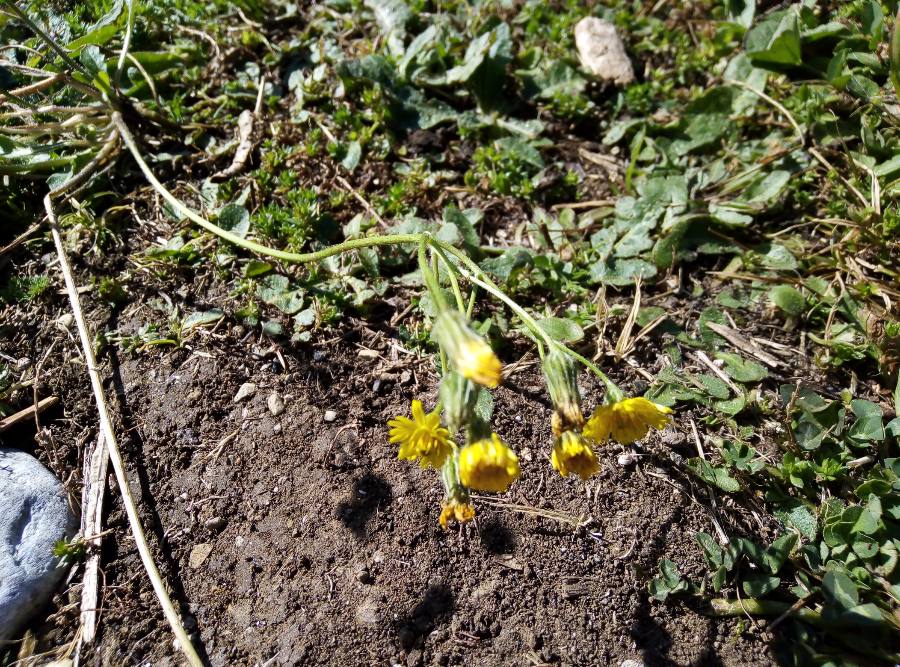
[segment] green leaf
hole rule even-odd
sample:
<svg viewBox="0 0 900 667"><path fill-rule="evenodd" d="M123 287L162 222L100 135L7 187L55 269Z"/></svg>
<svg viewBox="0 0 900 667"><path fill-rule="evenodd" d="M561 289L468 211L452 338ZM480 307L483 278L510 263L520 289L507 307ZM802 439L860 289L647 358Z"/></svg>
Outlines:
<svg viewBox="0 0 900 667"><path fill-rule="evenodd" d="M243 275L246 277L257 277L265 274L272 270L272 266L270 263L255 259L251 259L243 268Z"/></svg>
<svg viewBox="0 0 900 667"><path fill-rule="evenodd" d="M533 254L529 251L523 248L510 247L506 249L502 255L483 261L480 266L485 271L507 282L516 270L529 266L533 261Z"/></svg>
<svg viewBox="0 0 900 667"><path fill-rule="evenodd" d="M731 493L739 491L741 487L737 480L732 477L726 468L719 467L715 467L705 460L700 458L693 458L688 460L687 464L688 468L704 481L726 492Z"/></svg>
<svg viewBox="0 0 900 667"><path fill-rule="evenodd" d="M250 228L250 217L248 212L244 206L236 204L228 204L222 208L218 215L217 222L218 226L227 231L241 238L245 238Z"/></svg>
<svg viewBox="0 0 900 667"><path fill-rule="evenodd" d="M814 514L804 505L798 501L790 501L792 502L783 503L773 511L775 515L786 527L792 528L796 528L804 538L810 541L814 540L818 531L818 523Z"/></svg>
<svg viewBox="0 0 900 667"><path fill-rule="evenodd" d="M764 244L755 250L759 255L759 260L763 267L775 270L787 271L797 269L799 265L793 254L785 247L779 244Z"/></svg>
<svg viewBox="0 0 900 667"><path fill-rule="evenodd" d="M727 7L729 20L748 29L752 24L755 13L756 0L727 0Z"/></svg>
<svg viewBox="0 0 900 667"><path fill-rule="evenodd" d="M822 586L824 590L835 603L844 609L850 609L859 605L859 596L857 587L846 573L833 569L828 571L822 581Z"/></svg>
<svg viewBox="0 0 900 667"><path fill-rule="evenodd" d="M714 398L723 399L728 399L731 395L731 391L727 384L719 377L708 374L702 374L696 377L706 390L707 393Z"/></svg>
<svg viewBox="0 0 900 667"><path fill-rule="evenodd" d="M746 577L742 583L742 587L745 594L751 597L762 597L777 589L781 582L779 577L760 574L754 574Z"/></svg>
<svg viewBox="0 0 900 667"><path fill-rule="evenodd" d="M769 297L772 303L787 314L795 317L802 314L805 306L805 298L801 292L795 288L787 285L779 285L772 288L769 293Z"/></svg>
<svg viewBox="0 0 900 667"><path fill-rule="evenodd" d="M476 402L474 408L474 413L480 420L486 424L490 423L493 414L494 406L494 398L490 391L483 387L479 387Z"/></svg>
<svg viewBox="0 0 900 667"><path fill-rule="evenodd" d="M559 342L566 343L574 342L580 340L584 337L584 333L580 326L571 320L555 317L548 317L537 321L538 326L553 339Z"/></svg>
<svg viewBox="0 0 900 667"><path fill-rule="evenodd" d="M880 498L874 494L871 494L868 499L867 504L862 510L851 529L851 533L860 533L870 535L877 533L882 526L882 506Z"/></svg>
<svg viewBox="0 0 900 667"><path fill-rule="evenodd" d="M705 559L711 569L720 568L723 564L723 553L722 549L712 536L702 531L695 534L695 539L703 550Z"/></svg>
<svg viewBox="0 0 900 667"><path fill-rule="evenodd" d="M195 312L186 317L182 323L182 331L185 332L194 328L214 323L220 320L224 315L223 310L215 308L207 311L199 312Z"/></svg>
<svg viewBox="0 0 900 667"><path fill-rule="evenodd" d="M670 594L675 594L681 592L686 591L688 587L687 582L682 579L677 567L671 560L665 559L661 559L659 566L660 575L654 578L649 585L649 592L656 600L665 601Z"/></svg>
<svg viewBox="0 0 900 667"><path fill-rule="evenodd" d="M412 12L406 3L402 0L365 0L364 4L372 10L379 28L386 34L397 33L402 35L405 31L406 24L412 17Z"/></svg>
<svg viewBox="0 0 900 667"><path fill-rule="evenodd" d="M353 172L359 163L362 155L362 149L360 143L357 141L351 141L346 147L346 152L341 164L348 171Z"/></svg>
<svg viewBox="0 0 900 667"><path fill-rule="evenodd" d="M722 352L717 352L715 357L724 361L725 365L723 370L735 381L743 383L751 383L760 381L764 379L768 376L768 372L765 367L753 361L743 359L740 355L734 353Z"/></svg>
<svg viewBox="0 0 900 667"><path fill-rule="evenodd" d="M766 66L800 65L802 63L800 33L798 15L795 8L771 13L748 32L745 41L745 50L754 64Z"/></svg>
<svg viewBox="0 0 900 667"><path fill-rule="evenodd" d="M885 434L883 423L883 414L881 408L875 403L862 399L853 399L851 403L851 407L857 419L848 431L848 435L854 439L876 441L884 440Z"/></svg>
<svg viewBox="0 0 900 667"><path fill-rule="evenodd" d="M793 532L789 532L777 539L767 548L763 557L764 563L773 575L778 573L798 541L798 535Z"/></svg>

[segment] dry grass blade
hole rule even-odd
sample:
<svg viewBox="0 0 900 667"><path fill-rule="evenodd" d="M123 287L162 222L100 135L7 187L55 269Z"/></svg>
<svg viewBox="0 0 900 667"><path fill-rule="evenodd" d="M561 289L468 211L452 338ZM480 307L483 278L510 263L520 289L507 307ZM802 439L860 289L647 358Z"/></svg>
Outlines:
<svg viewBox="0 0 900 667"><path fill-rule="evenodd" d="M204 665L192 643L170 598L148 546L120 452L109 414L93 348L93 339L88 330L71 270L65 252L51 199L48 194L44 199L44 205L50 224L50 228L79 335L100 419L101 430L106 442L125 510L140 557L165 615L189 664L198 667Z"/></svg>
<svg viewBox="0 0 900 667"><path fill-rule="evenodd" d="M471 495L472 499L489 506L512 511L532 516L542 517L550 519L566 524L570 525L574 528L584 525L587 517L581 516L577 517L560 511L544 509L531 506L500 501L487 496L475 495Z"/></svg>

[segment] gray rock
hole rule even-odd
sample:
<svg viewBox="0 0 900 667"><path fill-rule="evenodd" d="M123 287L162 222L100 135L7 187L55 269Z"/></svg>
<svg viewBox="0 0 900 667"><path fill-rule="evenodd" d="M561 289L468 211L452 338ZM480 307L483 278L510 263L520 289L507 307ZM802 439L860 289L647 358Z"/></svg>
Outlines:
<svg viewBox="0 0 900 667"><path fill-rule="evenodd" d="M325 422L334 422L337 418L337 412L333 410L326 410L324 414L323 418Z"/></svg>
<svg viewBox="0 0 900 667"><path fill-rule="evenodd" d="M620 85L631 83L635 77L632 65L625 50L624 45L612 23L595 17L585 17L575 25L575 40L579 58L584 69L598 78L611 81Z"/></svg>
<svg viewBox="0 0 900 667"><path fill-rule="evenodd" d="M24 452L0 447L0 640L7 640L14 636L33 614L47 603L67 570L52 553L57 540L72 538L78 527L78 519L71 511L65 491L57 478L35 458Z"/></svg>

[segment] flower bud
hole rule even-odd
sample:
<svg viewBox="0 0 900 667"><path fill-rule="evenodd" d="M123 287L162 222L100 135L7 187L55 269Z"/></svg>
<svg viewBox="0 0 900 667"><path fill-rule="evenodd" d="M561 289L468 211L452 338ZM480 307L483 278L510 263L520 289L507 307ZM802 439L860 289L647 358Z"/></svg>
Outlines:
<svg viewBox="0 0 900 667"><path fill-rule="evenodd" d="M577 370L573 361L565 353L552 349L544 356L542 369L554 409L551 426L554 436L558 438L562 432L569 430L580 431L584 422L581 406L581 398L577 383Z"/></svg>
<svg viewBox="0 0 900 667"><path fill-rule="evenodd" d="M502 365L488 343L468 326L463 315L457 311L446 310L437 316L432 332L432 336L449 357L452 367L465 378L489 388L495 388L501 380Z"/></svg>
<svg viewBox="0 0 900 667"><path fill-rule="evenodd" d="M462 428L471 422L478 395L478 388L473 382L454 371L450 371L443 378L440 385L440 400L443 406L444 414L444 420L450 431L454 435Z"/></svg>

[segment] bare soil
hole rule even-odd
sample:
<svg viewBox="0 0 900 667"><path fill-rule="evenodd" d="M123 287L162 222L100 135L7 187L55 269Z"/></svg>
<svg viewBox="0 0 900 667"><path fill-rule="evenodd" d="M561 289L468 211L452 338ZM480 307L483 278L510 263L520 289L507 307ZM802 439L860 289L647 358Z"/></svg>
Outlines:
<svg viewBox="0 0 900 667"><path fill-rule="evenodd" d="M697 580L705 572L693 533L713 530L707 492L684 474L678 458L696 455L689 413L681 413L676 425L644 442L637 463L621 465L618 446L602 451L603 472L588 484L560 478L549 465L550 411L535 364L527 355L497 394L494 426L519 453L524 474L507 495L478 500L476 522L444 532L436 522L442 492L436 473L397 460L384 425L391 416L407 413L411 397L435 398L436 376L429 359L402 352L387 317L349 319L306 344L274 343L229 318L178 349L129 354L107 347L104 372L131 480L158 564L209 664L606 665L633 659L647 664L771 665L770 637L751 622L710 618L700 603L656 602L646 592L661 557L671 558ZM8 358L43 364L39 394L61 396L61 408L40 418L45 435L35 445L33 423L4 435L4 443L31 449L80 495L80 453L97 432L94 406L72 328L65 318L66 298L57 293L39 303L5 308L0 349ZM99 640L82 659L82 664L178 664L178 652L139 562L111 474L106 526L113 531L103 541L103 592ZM159 284L134 282L131 303L113 312L86 294L94 330L135 330L147 313L141 302L164 292L185 309L222 304L225 289L213 280L197 294L172 277ZM44 651L71 643L77 630L81 571L76 567L67 589L31 630ZM655 342L638 352L651 374L659 369ZM632 390L642 390L640 377L625 365L617 379ZM272 392L285 397L285 411L275 418L265 404ZM582 376L588 408L601 398L601 388ZM258 385L251 399L237 403L232 398L246 381ZM734 508L728 529L740 530L741 509ZM506 362L520 361L523 352L512 348ZM19 266L38 260L22 251Z"/></svg>

